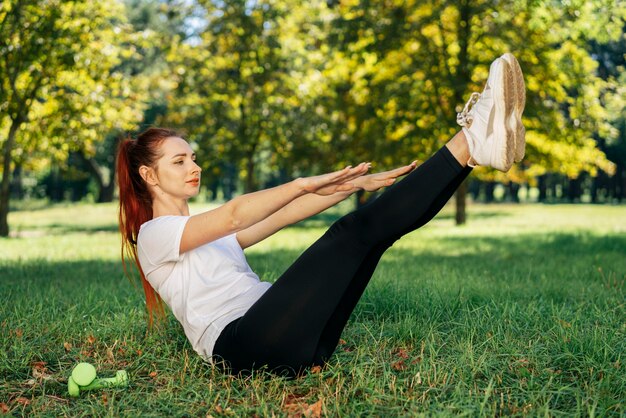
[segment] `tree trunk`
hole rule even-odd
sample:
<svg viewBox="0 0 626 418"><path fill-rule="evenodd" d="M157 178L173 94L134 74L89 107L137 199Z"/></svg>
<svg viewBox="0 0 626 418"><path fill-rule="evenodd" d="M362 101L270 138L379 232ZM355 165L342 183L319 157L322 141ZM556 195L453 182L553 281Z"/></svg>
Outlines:
<svg viewBox="0 0 626 418"><path fill-rule="evenodd" d="M621 204L624 199L626 192L626 175L623 164L616 164L615 171L615 177L617 180L617 190L615 190L615 197L617 198L617 202Z"/></svg>
<svg viewBox="0 0 626 418"><path fill-rule="evenodd" d="M471 197L473 202L474 201L479 201L480 197L480 192L483 184L484 183L478 180L474 179L469 183L468 188L468 193Z"/></svg>
<svg viewBox="0 0 626 418"><path fill-rule="evenodd" d="M222 177L222 185L224 197L225 201L231 200L236 189L237 185L237 169L233 164L227 163L225 167L224 173Z"/></svg>
<svg viewBox="0 0 626 418"><path fill-rule="evenodd" d="M594 203L598 203L598 193L600 178L602 171L599 171L597 175L596 176L592 178L591 189L590 188L591 202Z"/></svg>
<svg viewBox="0 0 626 418"><path fill-rule="evenodd" d="M569 179L568 186L568 193L567 200L571 203L579 203L581 200L582 190L581 186L582 180L582 173L577 178Z"/></svg>
<svg viewBox="0 0 626 418"><path fill-rule="evenodd" d="M105 186L100 190L100 193L97 202L99 203L103 203L112 202L115 194L115 172L113 172L112 175L114 178Z"/></svg>
<svg viewBox="0 0 626 418"><path fill-rule="evenodd" d="M509 182L508 187L507 187L510 200L515 203L519 203L520 199L519 198L519 193L520 185L516 183L512 182Z"/></svg>
<svg viewBox="0 0 626 418"><path fill-rule="evenodd" d="M9 209L11 172L12 152L15 142L16 134L22 122L19 118L12 121L4 147L3 154L3 172L2 181L0 185L0 236L5 237L9 236L8 215Z"/></svg>
<svg viewBox="0 0 626 418"><path fill-rule="evenodd" d="M116 162L115 160L111 170L111 174L108 182L105 181L103 172L99 164L92 158L88 158L81 152L76 154L83 160L89 172L96 182L98 189L98 194L96 201L99 203L111 202L113 199L115 189L116 177Z"/></svg>
<svg viewBox="0 0 626 418"><path fill-rule="evenodd" d="M471 81L471 77L469 65L469 43L471 35L471 26L472 8L470 0L461 3L459 7L460 15L460 26L458 38L459 42L459 49L458 58L459 62L457 67L459 80L461 81L461 86L466 87ZM458 188L456 194L456 213L455 215L456 225L463 225L466 221L466 202L468 186L467 185L467 179ZM458 87L455 90L455 96L456 103L460 104L464 102L463 98L464 90Z"/></svg>
<svg viewBox="0 0 626 418"><path fill-rule="evenodd" d="M466 223L466 206L467 184L467 180L465 180L458 188L455 194L456 209L455 220L457 225L461 225Z"/></svg>
<svg viewBox="0 0 626 418"><path fill-rule="evenodd" d="M493 203L495 200L494 192L496 183L493 181L488 181L484 183L485 197L485 202L488 203Z"/></svg>
<svg viewBox="0 0 626 418"><path fill-rule="evenodd" d="M25 195L24 191L23 182L23 169L21 163L17 163L13 172L13 177L11 182L12 184L10 188L10 193L19 200L23 200Z"/></svg>

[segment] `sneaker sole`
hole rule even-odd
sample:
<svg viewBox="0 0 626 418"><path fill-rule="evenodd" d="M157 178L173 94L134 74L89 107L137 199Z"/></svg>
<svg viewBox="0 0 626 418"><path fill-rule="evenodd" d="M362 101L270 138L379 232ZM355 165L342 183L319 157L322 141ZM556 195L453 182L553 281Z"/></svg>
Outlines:
<svg viewBox="0 0 626 418"><path fill-rule="evenodd" d="M515 119L514 114L516 99L516 95L514 79L514 72L506 60L499 58L493 63L490 69L490 78L489 83L492 89L494 104L493 122L494 138L497 142L494 146L490 165L497 170L505 172L509 170L513 163L515 154L515 134L517 127L509 122Z"/></svg>
<svg viewBox="0 0 626 418"><path fill-rule="evenodd" d="M516 58L510 53L505 53L501 58L506 61L512 73L511 80L512 90L514 90L512 97L514 110L507 121L509 127L513 134L515 143L514 150L514 162L520 162L523 158L525 154L525 129L522 122L522 115L525 105L525 85L521 68Z"/></svg>

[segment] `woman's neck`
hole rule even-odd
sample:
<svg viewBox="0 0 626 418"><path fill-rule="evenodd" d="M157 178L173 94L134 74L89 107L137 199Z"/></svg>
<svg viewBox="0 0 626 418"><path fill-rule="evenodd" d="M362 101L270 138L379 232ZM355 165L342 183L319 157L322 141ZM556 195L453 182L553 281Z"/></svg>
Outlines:
<svg viewBox="0 0 626 418"><path fill-rule="evenodd" d="M165 200L155 198L152 203L153 213L153 218L156 218L160 216L172 215L177 216L189 216L189 208L188 201L184 199L179 201L169 200Z"/></svg>

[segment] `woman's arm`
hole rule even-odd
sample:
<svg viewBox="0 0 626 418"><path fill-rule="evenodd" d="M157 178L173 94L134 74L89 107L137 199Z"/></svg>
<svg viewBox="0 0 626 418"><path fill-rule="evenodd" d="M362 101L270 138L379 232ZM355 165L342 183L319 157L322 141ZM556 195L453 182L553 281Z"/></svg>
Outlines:
<svg viewBox="0 0 626 418"><path fill-rule="evenodd" d="M253 245L274 234L286 226L296 223L302 220L319 213L332 206L342 201L359 189L355 188L354 190L341 192L330 195L324 196L313 194L307 194L297 198L267 218L237 233L237 239L240 245L244 249Z"/></svg>
<svg viewBox="0 0 626 418"><path fill-rule="evenodd" d="M306 194L295 199L265 219L237 233L237 240L242 248L247 248L274 234L286 226L293 224L317 214L344 200L357 190L374 191L393 184L397 177L407 174L415 168L415 162L408 165L389 171L353 178L350 182L355 188L350 191L344 191L324 196L316 194Z"/></svg>
<svg viewBox="0 0 626 418"><path fill-rule="evenodd" d="M294 200L307 194L313 193L317 195L330 196L334 194L356 190L350 181L365 174L369 166L363 163L355 167L349 167L335 172L313 177L300 178L280 186L236 197L218 208L190 217L184 229L180 245L180 254L207 243L247 228L265 219Z"/></svg>

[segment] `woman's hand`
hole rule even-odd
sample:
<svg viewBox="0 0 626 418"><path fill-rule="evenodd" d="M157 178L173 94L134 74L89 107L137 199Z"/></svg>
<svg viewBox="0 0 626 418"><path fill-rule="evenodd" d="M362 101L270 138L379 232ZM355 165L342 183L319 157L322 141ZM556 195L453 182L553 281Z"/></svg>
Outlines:
<svg viewBox="0 0 626 418"><path fill-rule="evenodd" d="M415 161L408 165L384 172L367 175L362 176L351 181L356 187L364 190L370 192L376 191L383 187L386 187L392 185L398 177L405 175L414 170L416 166L416 161Z"/></svg>
<svg viewBox="0 0 626 418"><path fill-rule="evenodd" d="M308 193L312 193L323 196L330 195L339 192L353 192L359 189L354 183L356 179L362 176L370 169L370 163L362 163L355 167L347 167L341 170L316 176L306 177L297 179L298 184L302 190Z"/></svg>

